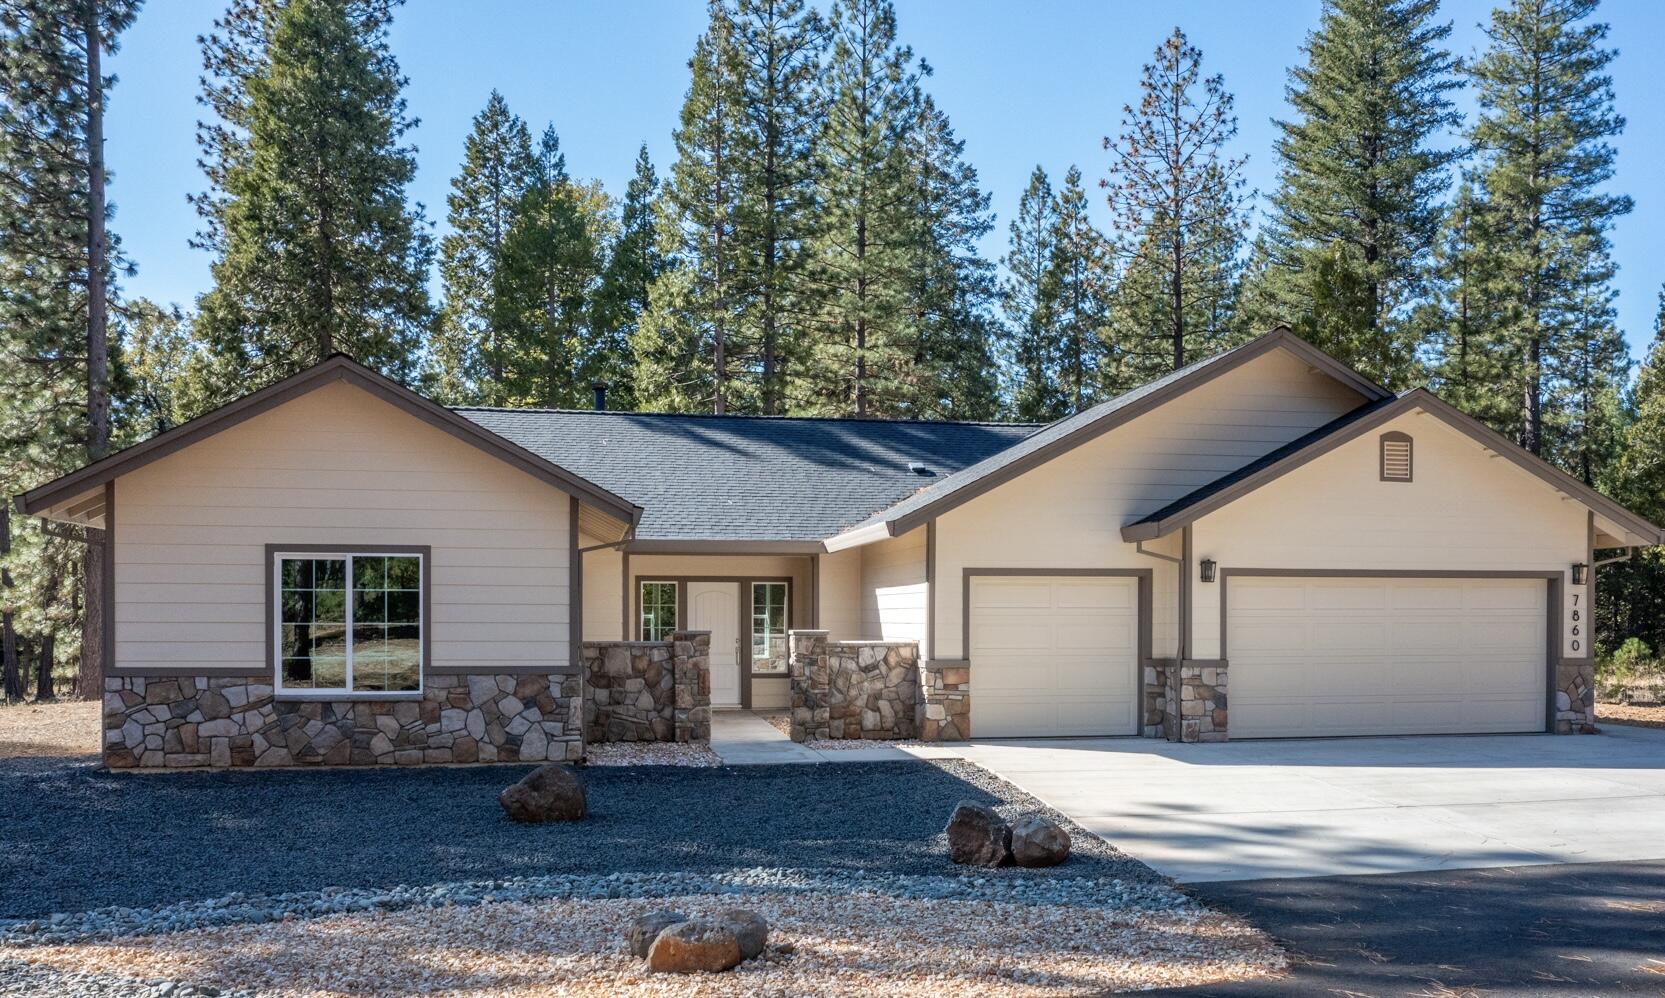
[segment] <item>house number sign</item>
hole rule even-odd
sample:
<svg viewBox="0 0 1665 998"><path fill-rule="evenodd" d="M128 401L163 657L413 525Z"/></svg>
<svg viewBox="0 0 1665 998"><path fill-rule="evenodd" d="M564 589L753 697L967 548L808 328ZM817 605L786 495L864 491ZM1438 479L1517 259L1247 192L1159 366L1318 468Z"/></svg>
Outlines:
<svg viewBox="0 0 1665 998"><path fill-rule="evenodd" d="M1571 598L1569 632L1570 650L1575 653L1579 652L1582 648L1584 635L1584 617L1588 607L1582 606L1582 593L1571 593Z"/></svg>

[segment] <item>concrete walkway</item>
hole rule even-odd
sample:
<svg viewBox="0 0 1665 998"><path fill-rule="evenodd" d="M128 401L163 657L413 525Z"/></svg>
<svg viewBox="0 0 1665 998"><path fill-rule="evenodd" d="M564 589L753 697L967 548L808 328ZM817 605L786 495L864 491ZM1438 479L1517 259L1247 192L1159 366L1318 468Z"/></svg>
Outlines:
<svg viewBox="0 0 1665 998"><path fill-rule="evenodd" d="M817 764L825 761L821 754L793 741L763 718L748 710L720 709L711 711L711 749L728 765Z"/></svg>
<svg viewBox="0 0 1665 998"><path fill-rule="evenodd" d="M1599 736L1509 735L1247 741L1218 745L1179 745L1141 739L1069 739L971 742L960 754L1068 814L1081 825L1170 876L1192 882L1391 873L1562 863L1619 862L1665 858L1665 731L1609 724Z"/></svg>

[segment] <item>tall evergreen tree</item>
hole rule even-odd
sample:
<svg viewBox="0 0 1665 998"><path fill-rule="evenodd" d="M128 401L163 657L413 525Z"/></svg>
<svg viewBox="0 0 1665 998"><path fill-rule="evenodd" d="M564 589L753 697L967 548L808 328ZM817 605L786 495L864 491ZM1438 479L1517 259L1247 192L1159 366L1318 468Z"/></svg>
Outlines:
<svg viewBox="0 0 1665 998"><path fill-rule="evenodd" d="M102 60L137 13L137 0L3 0L0 4L0 334L0 492L11 495L108 451L111 432L112 339L108 325L116 273L126 266L107 224L104 116L112 79L104 74ZM102 651L102 547L98 530L87 530L81 566L65 565L72 548L48 543L35 531L19 530L9 540L15 582L38 601L40 626L82 623L81 643L63 642L59 649L80 657L79 693L97 695ZM94 580L81 599L64 600L59 581Z"/></svg>
<svg viewBox="0 0 1665 998"><path fill-rule="evenodd" d="M1459 186L1444 222L1436 256L1440 297L1426 308L1421 324L1432 331L1429 344L1435 363L1433 371L1441 396L1491 426L1507 429L1520 409L1513 393L1500 390L1510 381L1510 356L1493 343L1510 299L1493 272L1498 263L1487 254L1487 205L1466 178Z"/></svg>
<svg viewBox="0 0 1665 998"><path fill-rule="evenodd" d="M1105 397L1133 387L1122 383L1118 369L1120 360L1105 339L1107 320L1107 297L1111 272L1108 245L1089 217L1081 170L1072 164L1055 198L1051 258L1040 292L1049 311L1056 338L1056 380L1064 405L1062 414L1078 412Z"/></svg>
<svg viewBox="0 0 1665 998"><path fill-rule="evenodd" d="M733 29L728 51L738 114L732 152L739 189L733 246L744 300L742 341L750 347L756 409L766 415L785 412L787 374L803 341L801 284L809 225L814 213L811 145L820 122L819 99L820 58L825 47L826 24L803 0L734 0L728 16Z"/></svg>
<svg viewBox="0 0 1665 998"><path fill-rule="evenodd" d="M1608 140L1623 130L1606 67L1615 54L1602 46L1608 26L1588 20L1597 8L1597 0L1514 0L1491 14L1486 52L1471 66L1481 111L1470 138L1479 158L1473 174L1486 203L1476 248L1489 262L1486 274L1492 299L1508 303L1484 348L1508 357L1508 381L1496 389L1516 398L1516 413L1504 429L1535 454L1552 455L1558 448L1549 438L1567 415L1558 404L1558 377L1607 363L1617 334L1608 321L1593 324L1605 346L1592 339L1591 306L1599 307L1614 269L1607 252L1607 234L1614 220L1631 209L1630 198L1603 189L1614 170L1614 151Z"/></svg>
<svg viewBox="0 0 1665 998"><path fill-rule="evenodd" d="M658 247L657 201L659 194L659 183L644 143L638 151L634 174L628 184L619 212L619 230L609 249L594 309L593 323L596 334L607 342L603 353L613 360L596 372L599 381L608 386L610 407L629 410L639 405L634 381L635 364L632 350L642 314L648 307L651 287L669 265Z"/></svg>
<svg viewBox="0 0 1665 998"><path fill-rule="evenodd" d="M197 330L236 379L227 392L280 378L342 350L402 381L412 381L431 315L425 285L433 247L419 206L407 206L403 191L415 173L414 150L399 143L414 122L407 116L398 66L386 42L392 5L388 0L293 0L274 10L258 3L231 8L239 34L204 42L210 75L205 83L205 103L231 116L207 127L210 191L197 200L209 224L201 242L217 250L213 289L200 299ZM263 41L257 55L245 47Z"/></svg>
<svg viewBox="0 0 1665 998"><path fill-rule="evenodd" d="M450 231L440 242L440 272L445 294L431 347L436 377L435 392L441 399L455 403L503 403L505 351L489 319L496 309L494 294L504 246L523 197L536 172L530 132L524 121L512 113L500 92L493 90L484 109L474 117L460 172L451 180L451 194L447 197Z"/></svg>
<svg viewBox="0 0 1665 998"><path fill-rule="evenodd" d="M1441 133L1461 121L1449 93L1460 86L1456 61L1443 46L1451 24L1436 22L1438 0L1326 0L1318 25L1302 45L1306 63L1290 70L1286 93L1296 116L1278 123L1279 184L1262 248L1271 256L1248 295L1247 310L1262 329L1287 320L1321 347L1385 385L1403 388L1419 380L1419 351L1424 332L1415 320L1417 306L1429 298L1448 167L1460 150L1434 147ZM1335 295L1337 278L1357 294Z"/></svg>
<svg viewBox="0 0 1665 998"><path fill-rule="evenodd" d="M1131 327L1141 333L1160 333L1168 356L1167 369L1176 369L1220 349L1229 323L1223 314L1235 279L1220 283L1221 268L1233 268L1243 228L1241 197L1243 158L1227 158L1225 148L1238 131L1232 98L1220 76L1202 76L1202 54L1177 27L1144 68L1139 106L1124 106L1121 136L1103 141L1112 156L1109 178L1103 182L1119 236L1123 269L1135 279L1118 283L1119 305L1145 317ZM1194 320L1199 313L1219 324L1212 329ZM1160 331L1149 320L1161 321Z"/></svg>
<svg viewBox="0 0 1665 998"><path fill-rule="evenodd" d="M1053 421L1066 413L1064 388L1055 381L1059 347L1054 318L1047 299L1058 231L1058 206L1045 170L1037 164L1019 201L1014 219L1009 224L1008 251L1003 261L1006 275L1001 288L1002 304L1011 338L1009 365L1013 379L1007 390L1013 416L1020 421Z"/></svg>
<svg viewBox="0 0 1665 998"><path fill-rule="evenodd" d="M1608 484L1610 493L1639 514L1657 523L1665 519L1665 291L1661 291L1650 345L1631 390L1629 404L1630 421L1625 447ZM1598 655L1610 651L1627 637L1641 637L1656 653L1665 648L1665 547L1636 552L1629 561L1600 569L1595 624Z"/></svg>
<svg viewBox="0 0 1665 998"><path fill-rule="evenodd" d="M733 25L720 0L712 0L709 30L698 40L690 64L691 76L674 139L678 155L664 189L659 213L661 251L676 262L652 286L649 306L633 339L636 390L644 405L658 410L728 412L735 393L736 334L741 325L743 261L735 246L742 187L735 152L740 130L739 97L733 72Z"/></svg>
<svg viewBox="0 0 1665 998"><path fill-rule="evenodd" d="M898 411L908 396L915 351L906 317L910 277L908 207L914 200L904 143L919 106L919 70L914 67L912 49L898 44L894 9L888 0L842 0L831 9L832 45L826 79L825 122L816 146L817 213L811 274L816 302L811 328L812 354L795 379L793 395L809 411L827 414L885 415Z"/></svg>

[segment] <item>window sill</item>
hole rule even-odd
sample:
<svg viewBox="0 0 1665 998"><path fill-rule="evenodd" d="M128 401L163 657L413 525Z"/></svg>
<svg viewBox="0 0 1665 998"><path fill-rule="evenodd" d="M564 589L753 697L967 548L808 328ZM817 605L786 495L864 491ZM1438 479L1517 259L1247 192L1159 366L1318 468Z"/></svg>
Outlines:
<svg viewBox="0 0 1665 998"><path fill-rule="evenodd" d="M291 690L274 693L273 700L281 702L399 701L406 700L416 701L423 699L423 691L369 692L326 691L320 692Z"/></svg>

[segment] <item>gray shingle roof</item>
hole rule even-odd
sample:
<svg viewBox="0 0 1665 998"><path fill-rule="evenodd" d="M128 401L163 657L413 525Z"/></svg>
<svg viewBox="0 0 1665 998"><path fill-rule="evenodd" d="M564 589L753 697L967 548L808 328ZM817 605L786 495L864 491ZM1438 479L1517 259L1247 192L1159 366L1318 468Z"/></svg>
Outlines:
<svg viewBox="0 0 1665 998"><path fill-rule="evenodd" d="M1037 425L653 414L589 411L458 408L455 412L561 467L645 508L636 536L644 540L820 541L903 499L916 490L1018 443L1037 431ZM935 477L909 472L908 464L922 461Z"/></svg>

